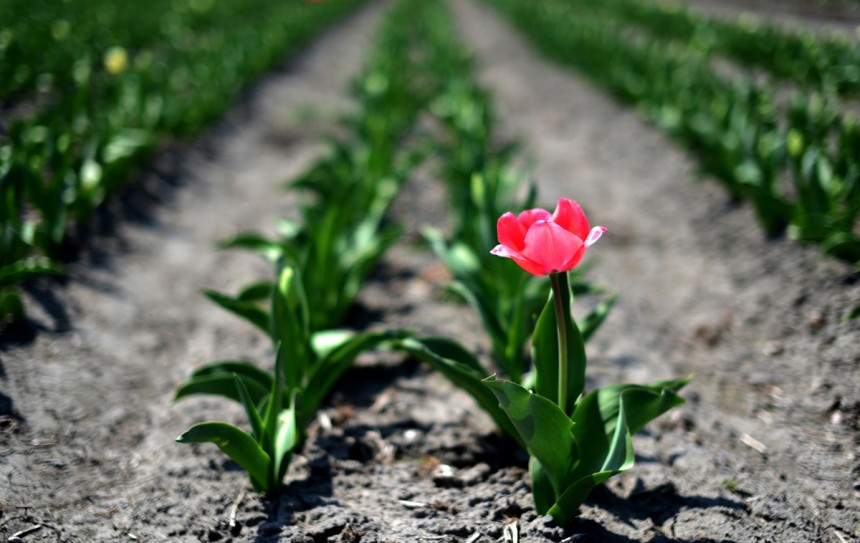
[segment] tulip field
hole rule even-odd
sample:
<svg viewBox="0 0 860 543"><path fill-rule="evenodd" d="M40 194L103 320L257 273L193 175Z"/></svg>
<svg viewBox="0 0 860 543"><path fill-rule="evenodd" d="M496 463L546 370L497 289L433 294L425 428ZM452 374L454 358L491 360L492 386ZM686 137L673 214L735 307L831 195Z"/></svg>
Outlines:
<svg viewBox="0 0 860 543"><path fill-rule="evenodd" d="M152 3L8 0L0 9L0 539L11 542L608 542L860 542L860 41L860 11L847 0L777 10L766 0L738 4L727 1L584 0L158 0Z"/></svg>

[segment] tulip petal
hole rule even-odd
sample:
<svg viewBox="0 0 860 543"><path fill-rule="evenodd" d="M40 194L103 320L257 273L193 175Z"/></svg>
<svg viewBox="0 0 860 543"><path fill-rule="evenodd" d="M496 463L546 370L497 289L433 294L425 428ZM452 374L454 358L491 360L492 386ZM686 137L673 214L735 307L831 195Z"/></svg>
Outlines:
<svg viewBox="0 0 860 543"><path fill-rule="evenodd" d="M569 232L579 237L580 239L585 240L589 233L589 223L580 205L575 201L564 198L559 198L556 208L552 216L553 221Z"/></svg>
<svg viewBox="0 0 860 543"><path fill-rule="evenodd" d="M512 251L509 250L509 248L502 244L499 244L490 251L490 253L496 256L507 258L512 258Z"/></svg>
<svg viewBox="0 0 860 543"><path fill-rule="evenodd" d="M506 212L497 220L497 236L500 244L511 248L517 251L521 251L524 247L524 239L527 229L522 226L515 215L510 212Z"/></svg>
<svg viewBox="0 0 860 543"><path fill-rule="evenodd" d="M551 214L547 210L536 208L534 209L526 210L520 213L517 217L519 223L525 233L531 226L531 225L540 220L548 220L551 218Z"/></svg>
<svg viewBox="0 0 860 543"><path fill-rule="evenodd" d="M592 228L588 235L585 239L584 243L585 247L589 247L595 243L607 230L605 227L597 226Z"/></svg>
<svg viewBox="0 0 860 543"><path fill-rule="evenodd" d="M525 248L521 253L524 258L540 265L543 269L542 275L557 271L568 271L567 265L583 245L583 240L552 221L541 220L534 223L528 231L525 238Z"/></svg>
<svg viewBox="0 0 860 543"><path fill-rule="evenodd" d="M541 276L549 274L552 270L547 270L543 264L536 262L525 257L521 254L516 254L511 256L515 263L521 267L522 269L531 274L537 276Z"/></svg>

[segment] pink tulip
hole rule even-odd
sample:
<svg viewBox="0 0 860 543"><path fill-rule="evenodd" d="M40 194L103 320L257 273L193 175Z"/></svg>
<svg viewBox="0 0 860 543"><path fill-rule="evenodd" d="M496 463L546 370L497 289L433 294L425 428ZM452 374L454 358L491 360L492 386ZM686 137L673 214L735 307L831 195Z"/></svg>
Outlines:
<svg viewBox="0 0 860 543"><path fill-rule="evenodd" d="M517 217L509 211L502 215L497 222L497 232L499 244L490 252L495 255L513 259L522 269L536 276L547 275L554 272L565 272L574 268L581 260L587 248L596 242L607 229L601 226L589 228L589 223L579 204L572 200L560 198L553 214L543 209L534 209L523 211Z"/></svg>

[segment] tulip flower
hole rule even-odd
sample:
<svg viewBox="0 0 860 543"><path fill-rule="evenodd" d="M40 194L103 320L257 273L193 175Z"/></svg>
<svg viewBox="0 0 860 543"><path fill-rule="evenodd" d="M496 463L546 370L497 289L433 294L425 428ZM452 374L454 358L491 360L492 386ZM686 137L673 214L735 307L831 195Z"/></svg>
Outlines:
<svg viewBox="0 0 860 543"><path fill-rule="evenodd" d="M524 211L516 216L508 211L497 220L497 232L499 244L490 253L514 260L520 267L532 275L541 276L559 272L567 272L579 264L587 248L596 242L607 229L601 226L589 227L589 223L579 204L572 200L560 198L553 214L541 209L532 209Z"/></svg>

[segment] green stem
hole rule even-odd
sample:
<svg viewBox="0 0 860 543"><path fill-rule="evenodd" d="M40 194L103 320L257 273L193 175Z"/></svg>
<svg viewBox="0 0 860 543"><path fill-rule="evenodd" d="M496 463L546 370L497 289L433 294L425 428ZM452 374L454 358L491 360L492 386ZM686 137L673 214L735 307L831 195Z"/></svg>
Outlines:
<svg viewBox="0 0 860 543"><path fill-rule="evenodd" d="M556 318L558 341L559 367L558 368L558 404L566 414L568 414L567 405L568 373L568 351L566 313L563 306L563 297L558 273L555 272L550 274L551 285L553 297L553 302Z"/></svg>

